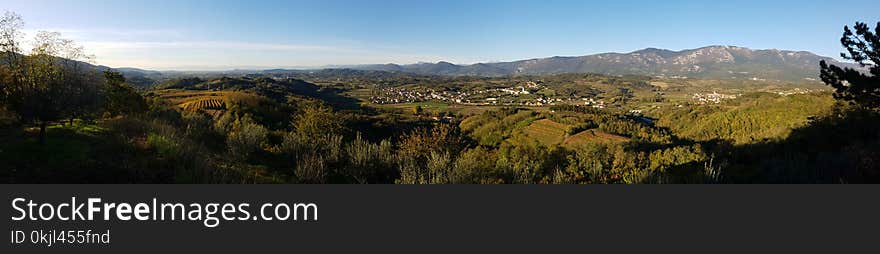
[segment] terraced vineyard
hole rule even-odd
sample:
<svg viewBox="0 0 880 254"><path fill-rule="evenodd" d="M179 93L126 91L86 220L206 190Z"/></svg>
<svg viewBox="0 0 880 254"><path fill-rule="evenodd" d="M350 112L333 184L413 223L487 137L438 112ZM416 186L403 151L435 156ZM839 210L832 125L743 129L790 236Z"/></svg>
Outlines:
<svg viewBox="0 0 880 254"><path fill-rule="evenodd" d="M222 110L227 109L230 105L243 104L252 106L258 104L262 98L257 95L251 93L236 91L200 91L173 89L160 90L155 92L156 96L178 106L182 110L192 112L203 110Z"/></svg>
<svg viewBox="0 0 880 254"><path fill-rule="evenodd" d="M222 110L226 108L226 102L221 98L205 98L201 99L195 100L183 103L179 105L183 110L191 112L196 112L202 110Z"/></svg>

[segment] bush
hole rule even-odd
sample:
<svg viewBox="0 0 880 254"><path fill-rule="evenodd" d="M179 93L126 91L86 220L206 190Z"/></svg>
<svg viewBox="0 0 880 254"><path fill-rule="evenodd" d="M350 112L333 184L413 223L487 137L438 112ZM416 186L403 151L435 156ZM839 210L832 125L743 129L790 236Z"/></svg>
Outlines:
<svg viewBox="0 0 880 254"><path fill-rule="evenodd" d="M349 165L341 169L341 173L359 183L381 182L384 183L392 182L393 178L392 173L394 169L394 158L392 145L389 140L384 140L377 144L371 143L363 138L359 132L355 139L347 145L345 151L349 160Z"/></svg>
<svg viewBox="0 0 880 254"><path fill-rule="evenodd" d="M257 124L249 122L245 122L238 126L229 133L227 139L227 144L232 157L242 160L246 160L253 153L261 149L263 144L267 141L268 130Z"/></svg>
<svg viewBox="0 0 880 254"><path fill-rule="evenodd" d="M448 153L444 153L432 152L428 158L427 163L427 170L425 171L426 175L422 176L427 180L427 183L434 184L448 184L453 183L451 178L453 166L453 160L452 156Z"/></svg>
<svg viewBox="0 0 880 254"><path fill-rule="evenodd" d="M324 159L321 155L314 153L310 153L302 157L304 158L297 163L294 173L300 183L317 184L321 184L326 182L328 174L328 169Z"/></svg>
<svg viewBox="0 0 880 254"><path fill-rule="evenodd" d="M147 137L147 144L151 147L155 149L160 156L172 156L177 154L179 150L179 144L175 142L172 138L168 137L155 133L149 133Z"/></svg>
<svg viewBox="0 0 880 254"><path fill-rule="evenodd" d="M485 184L500 183L502 179L497 174L495 169L496 157L497 157L493 151L479 147L474 149L470 149L462 152L458 159L455 161L454 168L449 177L450 183L463 184Z"/></svg>

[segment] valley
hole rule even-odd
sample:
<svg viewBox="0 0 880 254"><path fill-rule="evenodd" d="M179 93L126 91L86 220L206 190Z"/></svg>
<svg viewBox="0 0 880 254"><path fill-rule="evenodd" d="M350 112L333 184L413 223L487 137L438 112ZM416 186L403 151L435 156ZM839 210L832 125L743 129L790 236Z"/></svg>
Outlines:
<svg viewBox="0 0 880 254"><path fill-rule="evenodd" d="M0 66L0 103L0 183L223 183L376 184L639 184L670 183L851 183L878 182L879 135L874 129L880 121L870 89L847 90L854 81L858 89L873 79L864 75L873 65L856 65L802 51L760 50L731 46L711 46L676 51L651 48L629 52L460 65L448 62L341 66L336 68L205 71L157 71L134 68L114 68L93 64L80 47L56 33L40 32L41 44L29 53L6 45ZM15 32L15 22L6 22L4 28ZM15 21L15 14L6 14L5 19Z"/></svg>
<svg viewBox="0 0 880 254"><path fill-rule="evenodd" d="M371 79L358 75L351 78L340 76L312 77L308 80L294 78L289 74L226 76L166 79L145 91L145 98L151 106L147 124L109 119L72 126L95 126L104 132L120 131L119 125L143 125L131 138L135 153L155 153L165 160L199 151L208 167L225 172L221 178L201 176L198 181L325 182L371 181L404 183L405 173L415 174L413 182L450 182L547 183L555 181L593 183L673 181L692 182L716 181L703 177L710 163L728 162L725 157L740 146L783 142L795 131L832 109L833 100L826 88L812 83L702 80L592 74L496 77L393 76L395 78ZM357 161L365 159L401 169L384 173L337 171L345 168L372 167ZM490 174L470 179L423 179L430 170L447 170L444 174ZM486 173L484 168L458 169L468 163L486 163L483 159L499 160ZM729 171L727 182L747 181L748 172ZM188 152L180 148L194 145L201 148ZM474 157L469 153L482 153L485 157ZM437 169L433 163L448 163ZM63 123L54 128L69 128ZM350 149L380 149L359 151Z"/></svg>
<svg viewBox="0 0 880 254"><path fill-rule="evenodd" d="M59 121L49 132L64 132L67 137L49 136L53 139L76 137L82 128L97 130L86 135L118 139L115 143L65 143L58 154L121 149L127 158L146 164L83 164L71 161L71 167L97 167L137 182L261 182L328 183L633 183L788 182L791 172L754 171L766 161L740 161L754 152L749 146L781 146L820 118L839 108L826 85L808 81L707 79L573 73L548 75L480 76L428 75L369 70L331 69L307 72L282 70L239 73L208 73L166 77L138 86L148 108L142 115L119 118L86 118L67 124ZM5 179L36 181L58 181L36 170L28 174L6 172ZM55 164L42 164L23 158L4 157L14 165L51 169ZM165 171L130 175L156 163L170 169ZM11 144L28 144L37 140L24 138ZM821 177L803 181L824 182L835 180ZM97 176L88 181L118 181ZM34 129L25 129L24 136L32 136ZM136 75L141 83L151 79Z"/></svg>

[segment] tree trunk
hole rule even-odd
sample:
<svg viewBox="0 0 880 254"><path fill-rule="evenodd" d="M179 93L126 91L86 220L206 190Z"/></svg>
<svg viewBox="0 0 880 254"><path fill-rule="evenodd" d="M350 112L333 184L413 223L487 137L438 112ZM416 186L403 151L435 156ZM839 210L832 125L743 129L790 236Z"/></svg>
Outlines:
<svg viewBox="0 0 880 254"><path fill-rule="evenodd" d="M39 142L41 145L45 144L46 136L46 130L47 124L45 121L41 121L40 123Z"/></svg>
<svg viewBox="0 0 880 254"><path fill-rule="evenodd" d="M72 127L73 126L74 118L72 117L70 117L68 123L68 125Z"/></svg>

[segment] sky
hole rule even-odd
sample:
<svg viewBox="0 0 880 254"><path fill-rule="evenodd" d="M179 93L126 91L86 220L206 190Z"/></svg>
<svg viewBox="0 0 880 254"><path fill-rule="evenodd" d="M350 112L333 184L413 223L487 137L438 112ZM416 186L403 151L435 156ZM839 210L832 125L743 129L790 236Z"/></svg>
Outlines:
<svg viewBox="0 0 880 254"><path fill-rule="evenodd" d="M873 25L880 20L880 0L725 1L705 0L632 1L548 0L529 1L505 0L297 0L206 1L172 0L128 1L75 0L0 0L0 10L16 12L25 19L25 33L28 38L40 30L60 32L64 37L75 40L95 56L94 63L115 67L133 67L158 70L213 70L269 68L300 68L339 65L430 62L445 61L461 64L518 60L553 56L576 56L610 52L629 52L649 47L679 50L714 45L728 45L762 49L802 50L837 58L842 50L839 41L844 26L861 20Z"/></svg>

